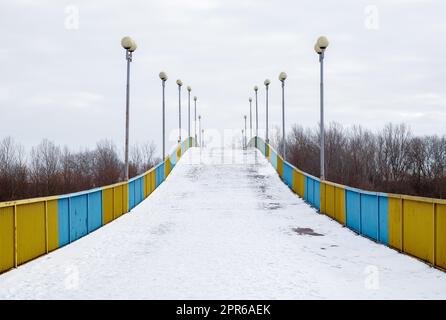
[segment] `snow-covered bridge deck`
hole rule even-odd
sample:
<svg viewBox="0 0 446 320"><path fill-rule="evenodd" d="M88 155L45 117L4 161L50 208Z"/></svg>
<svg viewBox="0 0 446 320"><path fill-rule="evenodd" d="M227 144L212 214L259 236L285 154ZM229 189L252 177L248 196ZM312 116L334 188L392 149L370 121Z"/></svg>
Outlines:
<svg viewBox="0 0 446 320"><path fill-rule="evenodd" d="M267 160L256 150L192 149L183 156L165 182L146 200L129 213L78 241L0 276L0 298L38 298L61 299L67 298L178 299L258 299L381 298L385 299L410 298L444 298L446 294L446 274L414 259L359 236L324 215L318 214L285 186Z"/></svg>

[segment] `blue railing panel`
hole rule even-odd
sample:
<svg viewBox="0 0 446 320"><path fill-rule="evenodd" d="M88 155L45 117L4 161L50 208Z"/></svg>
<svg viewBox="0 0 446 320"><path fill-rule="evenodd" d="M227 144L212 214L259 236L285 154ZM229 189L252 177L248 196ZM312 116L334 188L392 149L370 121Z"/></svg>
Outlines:
<svg viewBox="0 0 446 320"><path fill-rule="evenodd" d="M59 233L58 231L59 241L59 247L66 246L69 242L69 237L70 231L69 224L70 226L69 219L69 198L61 198L63 199L58 199L58 227Z"/></svg>
<svg viewBox="0 0 446 320"><path fill-rule="evenodd" d="M361 233L368 237L378 241L378 215L379 209L378 196L363 194L361 194Z"/></svg>
<svg viewBox="0 0 446 320"><path fill-rule="evenodd" d="M346 223L348 227L355 231L359 233L361 232L361 222L360 213L361 209L360 194L357 192L346 190Z"/></svg>
<svg viewBox="0 0 446 320"><path fill-rule="evenodd" d="M87 194L76 196L70 198L69 203L70 228L70 243L88 234L88 229L87 224L88 215Z"/></svg>
<svg viewBox="0 0 446 320"><path fill-rule="evenodd" d="M292 174L293 170L291 166L286 162L284 160L283 165L283 178L286 184L291 188L292 188L292 182L293 184L292 178L293 180Z"/></svg>
<svg viewBox="0 0 446 320"><path fill-rule="evenodd" d="M88 196L88 232L91 232L101 227L102 225L103 220L102 209L102 190L99 190L99 191L88 193L87 198Z"/></svg>

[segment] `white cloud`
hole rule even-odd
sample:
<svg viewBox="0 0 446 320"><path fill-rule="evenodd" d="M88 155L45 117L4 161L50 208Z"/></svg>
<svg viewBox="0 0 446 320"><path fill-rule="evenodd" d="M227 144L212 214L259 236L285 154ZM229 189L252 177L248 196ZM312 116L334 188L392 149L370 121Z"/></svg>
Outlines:
<svg viewBox="0 0 446 320"><path fill-rule="evenodd" d="M443 15L446 4L440 1L376 1L380 17L380 28L372 33L364 28L364 7L372 3L365 1L349 1L323 2L286 0L282 1L214 1L208 0L132 1L131 5L124 0L98 1L46 1L4 0L0 14L0 27L6 31L0 49L2 68L0 75L0 113L4 120L0 135L11 134L28 146L45 137L69 145L94 145L98 139L111 138L118 144L123 141L125 100L125 55L119 44L121 37L128 34L137 40L139 47L134 56L131 77L131 141L154 139L159 147L161 135L161 89L158 74L162 69L170 75L167 85L167 131L177 128L177 90L173 80L181 78L199 98L198 108L203 117L203 127L219 129L241 127L248 106L247 98L253 95L252 86L259 84L259 124L264 127L265 110L263 80L268 77L273 81L270 92L270 123L280 123L280 84L276 78L280 71L287 71L287 126L297 123L313 127L317 124L319 99L319 67L313 44L319 34L326 34L331 41L326 58L326 103L327 121L337 121L346 125L357 123L374 129L389 121L407 121L416 132L446 134L445 119L440 111L445 105L444 87L446 64L441 57L446 54L446 46L441 43L446 25ZM68 31L64 27L66 4L79 6L79 30ZM187 101L183 93L183 121L186 117ZM48 112L52 112L49 126ZM433 52L432 43L438 43Z"/></svg>

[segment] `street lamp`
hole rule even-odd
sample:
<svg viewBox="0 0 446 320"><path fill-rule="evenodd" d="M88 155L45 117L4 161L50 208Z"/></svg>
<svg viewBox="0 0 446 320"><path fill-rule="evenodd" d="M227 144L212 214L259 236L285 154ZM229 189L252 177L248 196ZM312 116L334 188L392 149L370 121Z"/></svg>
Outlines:
<svg viewBox="0 0 446 320"><path fill-rule="evenodd" d="M194 96L194 129L195 143L197 146L197 127L196 129L197 123L197 115L196 110L197 98L198 97Z"/></svg>
<svg viewBox="0 0 446 320"><path fill-rule="evenodd" d="M202 139L201 130L201 115L198 116L199 122L199 135L200 147L202 146L201 137Z"/></svg>
<svg viewBox="0 0 446 320"><path fill-rule="evenodd" d="M244 146L245 142L245 137L244 139L245 136L244 129L241 130L242 134L242 149L245 149L245 144Z"/></svg>
<svg viewBox="0 0 446 320"><path fill-rule="evenodd" d="M268 143L269 143L268 130L268 92L269 86L271 82L269 79L266 79L264 82L264 84L266 88L266 131L265 142Z"/></svg>
<svg viewBox="0 0 446 320"><path fill-rule="evenodd" d="M281 72L279 75L279 79L282 83L282 155L284 160L286 160L286 149L285 130L285 102L284 89L285 81L287 77L287 75L285 72Z"/></svg>
<svg viewBox="0 0 446 320"><path fill-rule="evenodd" d="M129 164L128 160L129 148L129 101L130 95L129 97L130 91L130 63L132 59L133 52L136 50L137 46L134 40L130 37L127 36L121 39L121 46L126 50L127 70L126 96L126 125L125 148L125 180L129 180Z"/></svg>
<svg viewBox="0 0 446 320"><path fill-rule="evenodd" d="M324 116L324 96L323 73L323 67L324 55L325 51L329 44L328 39L324 36L320 36L317 41L314 48L316 52L319 56L320 68L320 176L321 180L325 180L325 169L324 152L325 145Z"/></svg>
<svg viewBox="0 0 446 320"><path fill-rule="evenodd" d="M204 148L204 129L202 129L201 133L202 131L201 137L202 141L201 144Z"/></svg>
<svg viewBox="0 0 446 320"><path fill-rule="evenodd" d="M190 136L190 98L191 90L192 90L190 86L187 87L188 95L188 139Z"/></svg>
<svg viewBox="0 0 446 320"><path fill-rule="evenodd" d="M250 106L250 139L252 139L252 99L250 96L249 100Z"/></svg>
<svg viewBox="0 0 446 320"><path fill-rule="evenodd" d="M245 132L245 136L244 140L245 148L246 150L247 144L247 115L244 115Z"/></svg>
<svg viewBox="0 0 446 320"><path fill-rule="evenodd" d="M163 152L162 157L163 161L165 158L165 82L167 81L168 77L166 73L164 72L160 72L159 76L162 81L162 152Z"/></svg>
<svg viewBox="0 0 446 320"><path fill-rule="evenodd" d="M179 96L179 136L178 143L181 143L181 88L183 84L181 80L179 78L176 82L178 86Z"/></svg>
<svg viewBox="0 0 446 320"><path fill-rule="evenodd" d="M255 134L257 138L258 137L258 86L256 86L258 85L254 86L255 95L256 105L256 130ZM257 145L257 139L256 140L256 147Z"/></svg>

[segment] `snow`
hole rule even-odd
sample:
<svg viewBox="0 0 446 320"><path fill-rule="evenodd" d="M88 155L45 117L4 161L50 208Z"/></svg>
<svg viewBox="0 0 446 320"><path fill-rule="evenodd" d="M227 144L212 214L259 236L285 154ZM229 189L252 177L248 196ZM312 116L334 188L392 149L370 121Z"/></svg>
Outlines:
<svg viewBox="0 0 446 320"><path fill-rule="evenodd" d="M327 299L446 299L446 274L410 257L357 235L326 216L319 214L291 191L280 179L270 164L257 150L204 149L192 148L183 156L164 183L147 199L129 213L76 242L0 276L0 298L5 299ZM295 232L295 228L310 228L321 236L308 234Z"/></svg>

